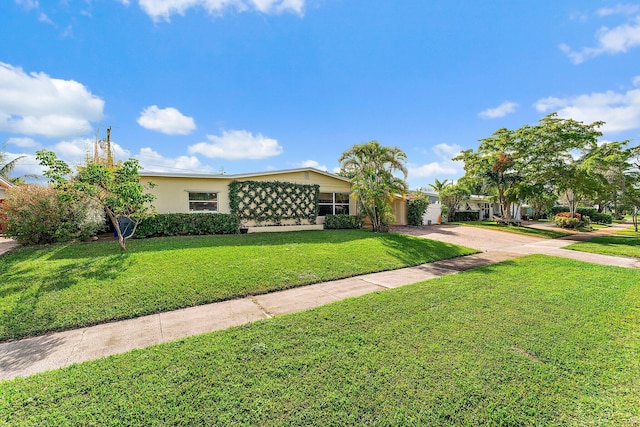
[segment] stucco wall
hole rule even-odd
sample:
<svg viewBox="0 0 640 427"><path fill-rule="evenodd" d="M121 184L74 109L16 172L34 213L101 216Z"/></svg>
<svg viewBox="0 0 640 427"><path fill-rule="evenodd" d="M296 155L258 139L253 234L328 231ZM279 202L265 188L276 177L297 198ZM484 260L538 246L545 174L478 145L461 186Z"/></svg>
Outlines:
<svg viewBox="0 0 640 427"><path fill-rule="evenodd" d="M228 190L228 185L234 178L226 178L221 177L205 178L150 176L141 176L140 181L144 183L153 182L157 185L148 191L156 196L154 203L158 213L188 213L188 192L218 192L218 211L222 213L230 213ZM239 181L251 180L256 181L275 181L290 182L300 184L320 184L320 192L331 192L350 193L350 183L325 175L311 171L301 171L278 174L254 175L244 178L235 178ZM350 199L350 213L355 214L355 201Z"/></svg>

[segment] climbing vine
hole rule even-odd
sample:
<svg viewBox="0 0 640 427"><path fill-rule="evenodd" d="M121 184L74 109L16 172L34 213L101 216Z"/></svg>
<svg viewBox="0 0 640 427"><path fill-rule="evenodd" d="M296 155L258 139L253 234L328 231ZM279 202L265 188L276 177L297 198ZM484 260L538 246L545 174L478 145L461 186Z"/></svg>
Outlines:
<svg viewBox="0 0 640 427"><path fill-rule="evenodd" d="M283 220L295 220L298 224L305 220L314 225L318 215L319 185L308 185L274 181L232 181L229 185L229 201L231 213L241 220L246 220L277 225Z"/></svg>

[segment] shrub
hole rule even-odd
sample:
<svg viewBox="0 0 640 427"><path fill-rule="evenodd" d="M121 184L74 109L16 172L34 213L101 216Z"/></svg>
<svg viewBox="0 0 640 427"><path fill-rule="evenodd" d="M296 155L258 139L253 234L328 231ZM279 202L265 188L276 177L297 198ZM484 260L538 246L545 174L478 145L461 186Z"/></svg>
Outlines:
<svg viewBox="0 0 640 427"><path fill-rule="evenodd" d="M428 198L424 197L418 197L414 198L411 198L408 202L407 220L408 224L414 226L418 226L422 225L423 220L423 216L427 209L429 204Z"/></svg>
<svg viewBox="0 0 640 427"><path fill-rule="evenodd" d="M475 221L479 221L479 212L467 211L461 211L463 212L457 211L459 212L455 212L454 216L451 220L451 221L456 222Z"/></svg>
<svg viewBox="0 0 640 427"><path fill-rule="evenodd" d="M592 222L596 223L605 224L611 224L613 219L611 214L603 213L598 212L595 208L585 207L578 207L575 211L583 216L589 216ZM569 206L555 206L550 209L550 215L554 217L562 212L569 212Z"/></svg>
<svg viewBox="0 0 640 427"><path fill-rule="evenodd" d="M354 215L339 214L337 215L325 215L325 219L324 226L325 229L361 229L364 221L362 217Z"/></svg>
<svg viewBox="0 0 640 427"><path fill-rule="evenodd" d="M168 214L159 214L153 217L144 219L138 226L134 238L141 238L182 235L200 235L223 234L233 234L238 233L240 223L238 218L230 214L214 213L172 213Z"/></svg>
<svg viewBox="0 0 640 427"><path fill-rule="evenodd" d="M9 190L8 195L2 207L2 211L6 218L6 225L5 234L12 237L21 244L26 245L60 242L86 238L93 234L104 226L104 216L87 200L75 201L66 197L54 188L35 185L23 185Z"/></svg>
<svg viewBox="0 0 640 427"><path fill-rule="evenodd" d="M554 221L559 227L569 229L576 229L588 226L591 222L589 216L576 213L573 219L568 212L560 212L554 217Z"/></svg>

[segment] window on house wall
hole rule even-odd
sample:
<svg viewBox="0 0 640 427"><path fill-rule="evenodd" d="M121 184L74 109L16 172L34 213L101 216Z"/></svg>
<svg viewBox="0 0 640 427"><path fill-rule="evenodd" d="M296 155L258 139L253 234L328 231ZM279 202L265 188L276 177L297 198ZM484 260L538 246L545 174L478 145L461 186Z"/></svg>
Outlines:
<svg viewBox="0 0 640 427"><path fill-rule="evenodd" d="M197 192L189 192L189 212L218 212L218 206L217 193Z"/></svg>
<svg viewBox="0 0 640 427"><path fill-rule="evenodd" d="M331 214L349 214L349 193L323 193L321 192L319 196L319 216L323 216Z"/></svg>

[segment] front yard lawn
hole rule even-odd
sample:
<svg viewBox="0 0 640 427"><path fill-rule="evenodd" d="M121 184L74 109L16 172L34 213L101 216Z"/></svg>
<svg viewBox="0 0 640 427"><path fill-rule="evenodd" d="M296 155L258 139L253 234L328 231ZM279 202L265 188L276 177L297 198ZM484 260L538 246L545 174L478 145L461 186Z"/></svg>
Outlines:
<svg viewBox="0 0 640 427"><path fill-rule="evenodd" d="M543 256L533 256L353 299L220 332L206 334L0 384L0 421L10 425L239 425L290 426L302 425L433 426L465 425L634 426L640 421L640 271Z"/></svg>
<svg viewBox="0 0 640 427"><path fill-rule="evenodd" d="M640 232L636 232L634 226L632 226L625 229L617 231L613 234L620 235L625 235L629 236L640 237Z"/></svg>
<svg viewBox="0 0 640 427"><path fill-rule="evenodd" d="M0 257L0 340L39 334L49 331L80 327L116 319L130 318L158 312L372 272L399 268L478 252L468 248L395 233L377 234L362 230L323 231L159 238L129 241L127 253L120 253L116 244L109 242L71 244L17 249Z"/></svg>
<svg viewBox="0 0 640 427"><path fill-rule="evenodd" d="M531 227L510 225L498 224L494 221L473 221L471 222L456 222L455 224L478 227L493 230L497 230L543 238L552 239L566 236L572 234L566 232L554 230L550 230Z"/></svg>
<svg viewBox="0 0 640 427"><path fill-rule="evenodd" d="M623 236L615 236L601 236L593 238L588 241L576 243L565 247L567 249L600 254L618 256L622 256L640 258L640 238L627 237Z"/></svg>

